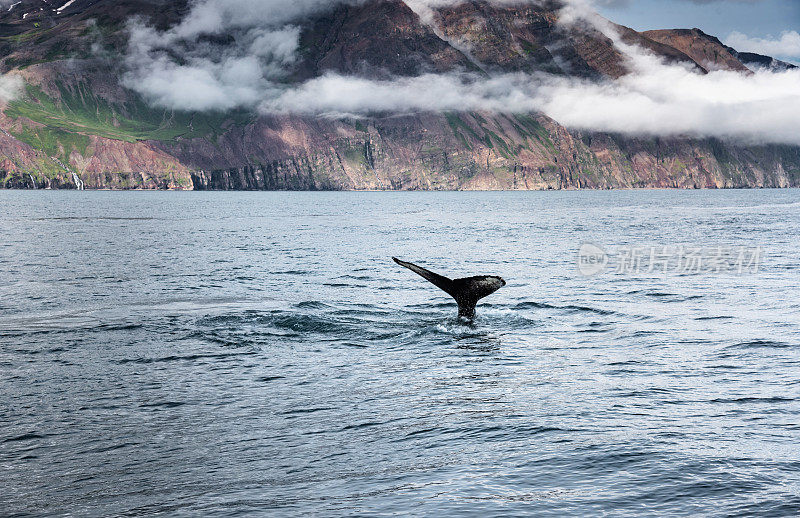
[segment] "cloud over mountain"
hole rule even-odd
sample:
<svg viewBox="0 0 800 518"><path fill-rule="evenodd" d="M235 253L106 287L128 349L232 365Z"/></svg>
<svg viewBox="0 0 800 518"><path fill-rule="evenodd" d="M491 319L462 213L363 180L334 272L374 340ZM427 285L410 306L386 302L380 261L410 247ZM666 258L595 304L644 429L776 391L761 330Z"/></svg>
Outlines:
<svg viewBox="0 0 800 518"><path fill-rule="evenodd" d="M800 59L800 34L796 31L784 31L779 38L758 38L750 37L739 32L733 32L726 38L725 43L730 46L742 52L750 52L767 55L788 58Z"/></svg>
<svg viewBox="0 0 800 518"><path fill-rule="evenodd" d="M456 71L388 79L327 73L300 83L289 81L289 74L298 57L301 21L307 16L333 8L337 3L326 0L200 0L180 24L162 33L139 22L132 23L126 84L162 107L187 110L225 110L242 107L268 112L337 115L395 112L482 110L498 112L542 112L568 127L635 134L733 137L746 140L800 144L795 122L800 119L800 70L780 72L758 71L751 75L722 70L701 74L683 64L667 63L649 51L624 42L614 25L596 15L589 0L569 0L559 14L564 25L584 24L608 37L624 56L631 73L616 79L595 79L548 73ZM431 13L436 7L454 3L448 0L413 0L413 11ZM792 46L791 34L782 48ZM425 22L435 23L433 15Z"/></svg>
<svg viewBox="0 0 800 518"><path fill-rule="evenodd" d="M7 74L0 76L0 101L9 101L18 97L22 91L24 86L24 82L19 76Z"/></svg>

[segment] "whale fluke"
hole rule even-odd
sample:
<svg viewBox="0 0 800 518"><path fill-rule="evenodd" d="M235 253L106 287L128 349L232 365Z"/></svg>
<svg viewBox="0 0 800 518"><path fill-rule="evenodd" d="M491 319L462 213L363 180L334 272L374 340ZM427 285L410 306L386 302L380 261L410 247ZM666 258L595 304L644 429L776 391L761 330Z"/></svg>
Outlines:
<svg viewBox="0 0 800 518"><path fill-rule="evenodd" d="M475 315L475 306L479 300L493 293L507 284L502 278L497 276L477 276L452 280L448 278L430 271L415 264L391 257L396 263L416 273L447 293L456 300L459 310L458 316L468 319L473 319Z"/></svg>

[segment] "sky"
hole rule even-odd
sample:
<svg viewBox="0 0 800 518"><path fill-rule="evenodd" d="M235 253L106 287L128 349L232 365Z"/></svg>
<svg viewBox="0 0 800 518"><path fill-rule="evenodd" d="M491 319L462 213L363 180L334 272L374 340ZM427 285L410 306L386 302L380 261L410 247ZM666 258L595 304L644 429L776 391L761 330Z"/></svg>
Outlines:
<svg viewBox="0 0 800 518"><path fill-rule="evenodd" d="M733 46L738 50L770 54L794 62L800 61L800 14L800 0L605 0L598 8L603 15L617 23L639 30L682 28L699 28ZM752 48L738 48L737 45Z"/></svg>

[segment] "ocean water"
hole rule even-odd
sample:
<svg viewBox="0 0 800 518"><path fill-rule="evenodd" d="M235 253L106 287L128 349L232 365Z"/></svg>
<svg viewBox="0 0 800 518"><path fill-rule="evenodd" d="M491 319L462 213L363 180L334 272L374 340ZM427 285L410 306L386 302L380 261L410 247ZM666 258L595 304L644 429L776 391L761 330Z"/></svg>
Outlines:
<svg viewBox="0 0 800 518"><path fill-rule="evenodd" d="M324 193L0 192L0 514L142 515L147 514L307 516L408 514L440 516L798 516L800 500L800 190L481 193ZM390 259L395 255L449 276L500 274L509 284L480 303L473 324L458 321L454 301ZM663 250L747 250L760 259L738 267L656 269L624 267L625 247ZM587 277L578 266L578 253L585 242L612 258L605 270Z"/></svg>

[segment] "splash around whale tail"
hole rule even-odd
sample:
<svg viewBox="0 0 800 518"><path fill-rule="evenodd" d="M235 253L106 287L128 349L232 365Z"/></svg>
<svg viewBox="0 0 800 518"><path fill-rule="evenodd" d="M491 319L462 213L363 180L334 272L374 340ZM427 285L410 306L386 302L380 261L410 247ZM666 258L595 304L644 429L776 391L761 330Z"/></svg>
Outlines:
<svg viewBox="0 0 800 518"><path fill-rule="evenodd" d="M474 318L476 305L479 300L493 293L507 283L499 276L478 276L456 279L450 279L409 262L392 257L396 263L416 273L444 291L456 300L459 310L459 317L470 319Z"/></svg>

